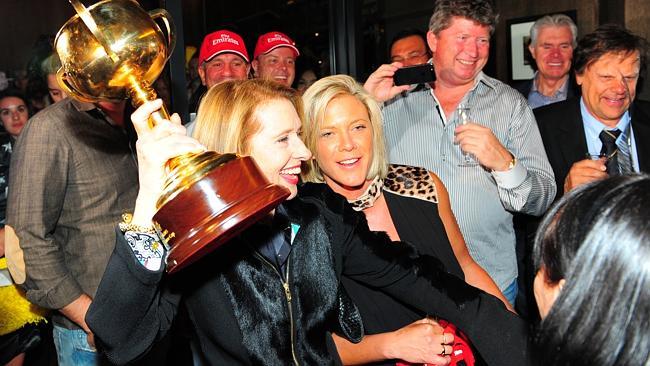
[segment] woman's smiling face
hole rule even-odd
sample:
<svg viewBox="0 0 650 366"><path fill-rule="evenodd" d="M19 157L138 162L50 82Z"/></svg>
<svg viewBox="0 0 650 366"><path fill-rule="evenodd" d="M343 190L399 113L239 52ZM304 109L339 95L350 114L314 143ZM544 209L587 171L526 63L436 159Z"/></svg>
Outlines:
<svg viewBox="0 0 650 366"><path fill-rule="evenodd" d="M291 194L288 199L294 198L297 193L297 186L301 170L301 163L311 157L311 153L305 146L300 136L301 126L301 121L292 103L285 99L277 99L258 107L255 113L260 125L260 130L250 138L248 145L249 154L256 162L266 177L270 182L288 188Z"/></svg>
<svg viewBox="0 0 650 366"><path fill-rule="evenodd" d="M367 184L367 177L373 158L373 128L365 105L354 96L350 95L341 95L331 100L325 110L322 124L318 132L317 149L317 161L326 182L337 192L349 198L356 198L365 188Z"/></svg>

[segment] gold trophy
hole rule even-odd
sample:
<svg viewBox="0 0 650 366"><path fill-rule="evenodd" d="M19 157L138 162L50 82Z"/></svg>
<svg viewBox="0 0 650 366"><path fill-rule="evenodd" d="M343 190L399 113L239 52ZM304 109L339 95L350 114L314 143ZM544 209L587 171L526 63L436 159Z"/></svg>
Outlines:
<svg viewBox="0 0 650 366"><path fill-rule="evenodd" d="M56 36L55 47L63 65L56 75L60 84L73 98L88 102L130 99L135 107L157 97L151 86L162 71L175 45L175 29L169 13L161 8L146 13L135 0L103 0L87 8L77 0L69 0L77 14L66 22ZM285 188L269 183L251 158L209 151L198 154L188 154L176 157L167 161L168 175L163 193L157 203L158 210L154 217L154 224L159 235L171 248L167 258L167 272L172 273L193 262L222 244L265 215L290 194ZM150 118L149 124L152 128L161 119L170 119L164 107ZM154 19L158 19L165 25L167 37L162 31Z"/></svg>

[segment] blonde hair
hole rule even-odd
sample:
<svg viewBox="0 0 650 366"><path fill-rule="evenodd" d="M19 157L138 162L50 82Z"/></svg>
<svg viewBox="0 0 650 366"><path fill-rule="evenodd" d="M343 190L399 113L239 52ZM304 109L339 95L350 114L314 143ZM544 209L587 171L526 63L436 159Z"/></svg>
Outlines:
<svg viewBox="0 0 650 366"><path fill-rule="evenodd" d="M325 111L329 103L336 98L345 95L353 96L366 107L373 131L372 141L373 145L373 156L366 179L372 179L376 177L385 178L388 168L383 133L381 112L378 104L352 77L345 75L335 75L320 79L307 90L303 96L305 108L305 121L302 128L304 141L308 149L312 151L313 158L307 162L307 168L303 173L302 177L304 181L322 183L324 182L323 174L317 162L318 158L317 143L318 145L319 132L323 123Z"/></svg>
<svg viewBox="0 0 650 366"><path fill-rule="evenodd" d="M196 124L193 137L210 149L222 153L233 153L245 155L250 152L249 142L251 137L262 129L256 111L261 107L273 101L282 100L288 100L294 107L301 121L304 120L302 100L296 91L274 82L256 79L248 80L233 80L222 82L211 87L201 101L197 114Z"/></svg>

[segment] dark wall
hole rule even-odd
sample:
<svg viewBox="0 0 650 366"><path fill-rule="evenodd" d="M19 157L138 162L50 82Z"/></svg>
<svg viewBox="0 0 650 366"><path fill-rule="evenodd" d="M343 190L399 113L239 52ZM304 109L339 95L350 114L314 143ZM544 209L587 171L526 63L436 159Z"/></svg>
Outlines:
<svg viewBox="0 0 650 366"><path fill-rule="evenodd" d="M39 36L43 34L54 35L59 29L75 12L67 0L0 0L2 19L0 27L0 71L12 71L24 68L31 56L32 48Z"/></svg>
<svg viewBox="0 0 650 366"><path fill-rule="evenodd" d="M625 0L625 8L624 12L625 20L625 24L630 30L650 40L650 1L646 0ZM646 100L650 100L650 72L646 71L646 73L639 98Z"/></svg>

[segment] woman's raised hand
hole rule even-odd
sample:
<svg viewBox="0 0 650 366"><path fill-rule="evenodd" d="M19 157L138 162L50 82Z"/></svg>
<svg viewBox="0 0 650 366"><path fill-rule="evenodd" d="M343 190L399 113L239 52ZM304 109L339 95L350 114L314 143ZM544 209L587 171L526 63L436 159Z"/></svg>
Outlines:
<svg viewBox="0 0 650 366"><path fill-rule="evenodd" d="M138 136L136 146L138 158L139 181L140 187L132 221L136 225L149 226L156 211L156 202L162 192L166 174L166 162L172 158L187 153L200 153L207 149L193 138L186 136L186 129L182 126L180 118L177 114L173 114L169 120L163 120L151 129L148 124L148 120L151 114L162 107L162 101L158 99L143 104L130 116Z"/></svg>

